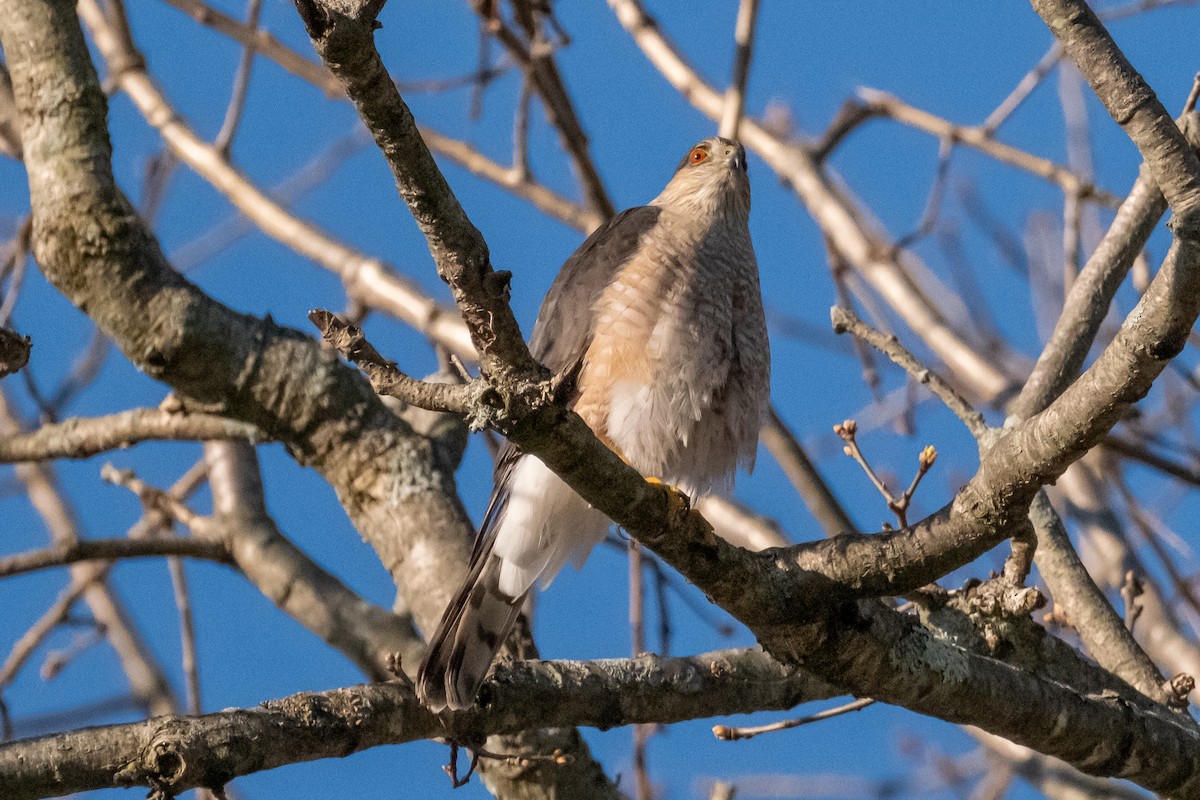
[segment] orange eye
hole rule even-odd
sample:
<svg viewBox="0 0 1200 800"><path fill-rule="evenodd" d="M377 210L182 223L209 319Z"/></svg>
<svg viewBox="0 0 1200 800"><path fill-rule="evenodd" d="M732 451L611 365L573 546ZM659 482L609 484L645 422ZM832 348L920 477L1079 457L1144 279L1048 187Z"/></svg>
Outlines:
<svg viewBox="0 0 1200 800"><path fill-rule="evenodd" d="M702 163L710 156L707 150L701 147L695 147L690 153L688 158L689 164L696 165Z"/></svg>

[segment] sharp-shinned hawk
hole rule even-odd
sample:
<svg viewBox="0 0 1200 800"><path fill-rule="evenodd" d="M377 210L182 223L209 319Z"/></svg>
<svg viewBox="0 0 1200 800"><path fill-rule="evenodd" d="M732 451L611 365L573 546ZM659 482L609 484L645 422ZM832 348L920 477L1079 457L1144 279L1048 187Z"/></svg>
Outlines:
<svg viewBox="0 0 1200 800"><path fill-rule="evenodd" d="M759 429L768 404L769 352L756 262L748 227L750 196L745 150L735 142L714 136L692 147L661 194L647 205L626 210L595 231L566 262L541 306L530 345L533 355L557 374L578 368L570 404L597 434L643 475L655 476L691 494L730 488L737 465L753 466ZM497 463L494 489L464 583L432 636L417 682L424 703L434 709L469 707L535 582L544 589L568 560L580 565L611 524L535 457L508 445Z"/></svg>

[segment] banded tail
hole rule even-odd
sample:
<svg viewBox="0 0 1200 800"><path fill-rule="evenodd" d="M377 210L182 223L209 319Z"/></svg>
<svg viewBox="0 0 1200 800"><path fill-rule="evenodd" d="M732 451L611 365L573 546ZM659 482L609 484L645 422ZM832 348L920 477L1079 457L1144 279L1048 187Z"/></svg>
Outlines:
<svg viewBox="0 0 1200 800"><path fill-rule="evenodd" d="M419 670L417 686L418 695L427 706L437 712L447 707L456 710L471 706L496 656L514 625L523 605L525 595L513 598L502 593L498 584L503 562L490 552L477 568L473 567L466 581L446 610L432 638Z"/></svg>
<svg viewBox="0 0 1200 800"><path fill-rule="evenodd" d="M520 454L510 446L501 457L497 469L496 484L472 557L467 577L433 633L418 673L417 692L424 703L435 712L447 707L456 710L471 707L495 657L511 631L535 582L545 589L568 559L580 565L595 544L602 539L610 523L605 516L592 508L535 457Z"/></svg>

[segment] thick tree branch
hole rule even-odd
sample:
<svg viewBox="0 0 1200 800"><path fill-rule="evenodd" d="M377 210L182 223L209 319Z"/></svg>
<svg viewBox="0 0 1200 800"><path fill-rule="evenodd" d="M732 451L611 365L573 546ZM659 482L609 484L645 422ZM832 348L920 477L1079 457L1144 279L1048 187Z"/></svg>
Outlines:
<svg viewBox="0 0 1200 800"><path fill-rule="evenodd" d="M1195 745L1179 723L1147 714L1129 726L1130 708L1105 698L1079 705L1078 693L977 656L960 672L959 652L899 616L835 601L891 590L928 572L960 563L1019 522L1036 488L1056 475L1104 432L1146 390L1193 319L1195 254L1186 243L1178 246L1127 326L1090 371L1042 415L1019 425L990 452L974 481L938 519L888 538L841 537L819 562L836 575L804 579L789 559L803 557L804 549L777 551L757 561L719 541L678 495L648 485L598 444L581 422L542 397L542 374L530 363L503 364L508 355L527 353L517 343L515 325L495 332L487 315L471 320L479 341L495 346L489 371L504 402L496 419L509 419L514 440L541 456L598 506L665 553L710 594L746 620L769 648L784 658L802 658L845 685L927 713L963 721L985 718L987 726L1101 771L1123 774L1164 789L1188 788ZM464 219L446 215L448 189L432 180L420 148L407 149L416 133L376 134L390 160L416 158L419 169L392 164L421 221L430 227L431 248L470 310L507 309L471 229L453 230ZM44 214L49 209L69 218L69 207L54 208L57 187L80 185L67 179L41 185L34 178L35 218L39 220L40 256L51 256L51 275L88 304L107 295L97 287L79 290L89 279L86 270L70 269L74 250L56 245L60 230ZM24 41L36 41L45 52L59 52L44 30L25 38L8 34L8 27L26 25L31 14L0 14L6 52L17 41L18 97L30 107L33 52L21 51ZM127 352L189 388L214 389L155 349L149 352L138 331L123 333ZM156 291L134 296L148 307L157 298L180 299L188 310L225 314L214 303L206 307L183 281L165 280ZM52 115L27 113L27 134L41 126L64 129L87 142L77 129ZM1119 723L1128 735L1112 758L1102 757L1102 734ZM738 596L749 588L762 600L784 599L783 614L766 604L755 610ZM34 155L50 173L63 157L41 142ZM109 223L137 229L124 215L93 214L102 232ZM72 19L62 13L42 25L71 37ZM379 507L356 498L346 502L371 519ZM310 26L337 28L344 20L309 15ZM838 570L866 567L869 583ZM890 574L889 547L901 556L897 575ZM793 593L802 580L810 581L811 599ZM86 85L80 95L102 111L102 104ZM846 559L842 546L859 547L859 560ZM1144 767L1152 750L1159 759L1153 775ZM311 460L332 472L318 447ZM972 690L976 680L990 688L981 699ZM359 31L347 40L369 44L369 34ZM62 48L78 60L81 41ZM342 476L338 491L360 488ZM396 109L374 108L385 122ZM39 91L54 99L54 83ZM72 246L93 242L76 234ZM279 424L291 438L307 438ZM227 386L207 396L223 399ZM106 323L120 328L110 311ZM595 455L599 467L582 462ZM94 250L77 246L89 258Z"/></svg>
<svg viewBox="0 0 1200 800"><path fill-rule="evenodd" d="M424 646L412 626L411 620L368 602L307 556L280 532L273 519L267 514L255 452L243 442L206 443L205 447L212 489L214 515L192 530L196 536L222 545L244 576L283 611L351 660L371 679L384 680L393 677L390 667L391 659L399 656L402 667L414 673Z"/></svg>
<svg viewBox="0 0 1200 800"><path fill-rule="evenodd" d="M1021 392L1008 407L1008 412L1024 419L1041 410L1075 378L1083 364L1101 324L1109 309L1112 298L1168 206L1144 168L1105 235L1073 282L1064 303L1063 312Z"/></svg>
<svg viewBox="0 0 1200 800"><path fill-rule="evenodd" d="M298 0L297 7L319 54L344 86L390 166L398 188L427 241L439 274L450 286L480 356L481 371L495 379L527 381L526 376L545 373L531 357L507 302L509 274L493 272L484 238L467 217L424 144L414 120L380 58L373 42L373 25L383 2L356 2L328 6L316 0Z"/></svg>
<svg viewBox="0 0 1200 800"><path fill-rule="evenodd" d="M71 4L6 0L0 16L0 30L22 118L34 219L35 250L45 274L73 301L84 308L138 366L177 389L186 408L215 410L253 425L287 444L296 459L315 465L338 492L359 529L378 551L422 624L434 625L464 564L471 529L453 491L451 473L438 465L430 443L416 436L372 392L368 383L309 338L266 321L237 314L209 299L165 264L159 249L112 180L103 98ZM430 569L399 569L416 557ZM72 115L54 115L45 108L74 107Z"/></svg>
<svg viewBox="0 0 1200 800"><path fill-rule="evenodd" d="M1043 490L1036 495L1030 510L1030 519L1037 534L1036 559L1044 579L1092 654L1100 664L1156 702L1166 703L1174 699L1165 691L1163 677L1090 577L1072 546L1061 521ZM927 383L968 428L976 439L982 454L1000 433L987 428L982 417L951 389L926 369L892 337L885 337L862 323L851 312L835 307L833 311L835 330L850 330L884 352L916 379ZM1020 544L1020 537L1014 537L1013 554L1005 568L1006 577L1022 584L1031 565L1029 552Z"/></svg>
<svg viewBox="0 0 1200 800"><path fill-rule="evenodd" d="M344 756L375 746L436 738L471 744L490 734L519 732L528 728L580 725L603 728L636 723L663 723L767 709L782 709L835 695L837 691L806 673L785 668L759 650L720 651L686 658L641 657L590 662L519 662L500 669L487 687L487 701L468 711L436 716L423 707L405 682L382 683L293 696L242 709L194 717L161 717L144 722L79 731L0 745L0 774L6 775L6 800L23 800L110 786L161 786L175 794L196 786L219 787L234 777L297 762Z"/></svg>
<svg viewBox="0 0 1200 800"><path fill-rule="evenodd" d="M96 3L88 0L79 4L79 13L93 33L99 51L107 61L118 85L124 90L150 124L155 126L173 153L226 196L232 204L270 236L339 276L350 295L369 305L380 307L463 356L473 357L473 347L455 310L442 307L411 281L401 277L393 266L359 252L308 221L296 217L270 198L229 163L223 152L201 139L171 107L145 71L143 58L113 31Z"/></svg>

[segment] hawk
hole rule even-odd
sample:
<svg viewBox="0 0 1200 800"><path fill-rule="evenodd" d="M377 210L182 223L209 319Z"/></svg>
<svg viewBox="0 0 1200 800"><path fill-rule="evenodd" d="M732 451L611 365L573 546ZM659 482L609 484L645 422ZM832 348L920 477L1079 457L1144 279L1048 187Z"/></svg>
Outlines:
<svg viewBox="0 0 1200 800"><path fill-rule="evenodd" d="M597 435L643 475L654 476L691 494L730 489L737 466L753 467L760 425L768 407L769 351L756 262L749 232L750 191L745 151L739 143L714 136L690 149L664 190L647 205L626 210L593 233L565 263L541 306L530 344L532 354L556 374L577 370L570 404ZM508 445L497 462L495 484L463 586L445 612L419 670L417 691L433 710L469 707L535 583L545 588L569 559L578 567L612 524L535 457Z"/></svg>

